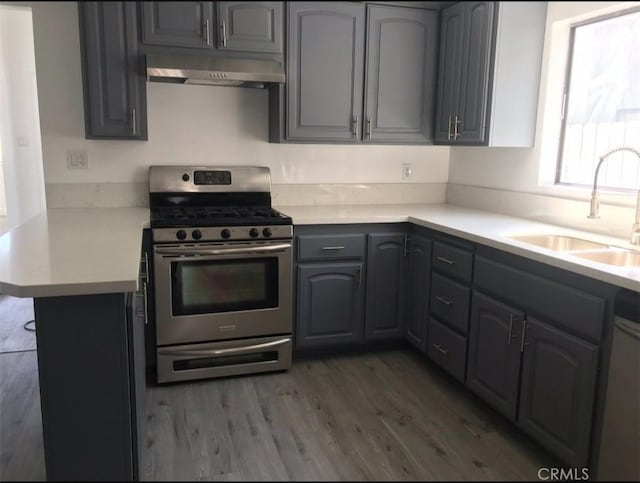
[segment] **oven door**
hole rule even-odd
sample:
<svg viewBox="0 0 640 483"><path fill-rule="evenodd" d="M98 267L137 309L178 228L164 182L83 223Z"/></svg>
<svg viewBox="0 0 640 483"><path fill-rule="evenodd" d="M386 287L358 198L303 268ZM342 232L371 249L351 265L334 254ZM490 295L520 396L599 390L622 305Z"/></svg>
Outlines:
<svg viewBox="0 0 640 483"><path fill-rule="evenodd" d="M291 242L240 242L182 245L158 245L154 246L157 342L158 346L223 340L268 335L290 334L292 330L292 255Z"/></svg>

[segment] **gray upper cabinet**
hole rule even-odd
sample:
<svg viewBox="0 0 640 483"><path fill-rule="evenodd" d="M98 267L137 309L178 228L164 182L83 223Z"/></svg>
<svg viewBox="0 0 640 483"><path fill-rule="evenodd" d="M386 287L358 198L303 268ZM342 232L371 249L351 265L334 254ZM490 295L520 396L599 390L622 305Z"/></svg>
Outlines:
<svg viewBox="0 0 640 483"><path fill-rule="evenodd" d="M358 142L358 127L361 123L364 52L364 30L365 8L363 4L334 2L289 2L288 7L288 31L286 105L286 137L291 140Z"/></svg>
<svg viewBox="0 0 640 483"><path fill-rule="evenodd" d="M303 348L349 343L360 343L363 339L364 313L363 262L323 262L311 264L300 264L297 271L298 281L298 306L296 347Z"/></svg>
<svg viewBox="0 0 640 483"><path fill-rule="evenodd" d="M85 137L93 139L124 139L147 140L146 103L146 78L144 74L144 60L138 49L136 6L134 2L78 2L79 13L85 118Z"/></svg>
<svg viewBox="0 0 640 483"><path fill-rule="evenodd" d="M496 301L474 290L472 304L469 335L469 349L467 375L467 386L498 410L512 420L516 418L520 372L521 348L520 343L524 313L509 306Z"/></svg>
<svg viewBox="0 0 640 483"><path fill-rule="evenodd" d="M367 340L378 339L403 338L405 334L404 326L405 304L405 289L404 274L406 246L406 234L400 233L378 234L374 233L369 235L367 263L367 279L365 336Z"/></svg>
<svg viewBox="0 0 640 483"><path fill-rule="evenodd" d="M598 358L598 347L568 334L530 316L527 321L522 366L522 376L518 425L569 465L578 467L587 465L592 417L595 392Z"/></svg>
<svg viewBox="0 0 640 483"><path fill-rule="evenodd" d="M427 327L429 315L429 308L428 304L430 289L431 265L431 241L423 236L411 234L409 240L409 276L408 297L407 332L408 341L423 352L426 352L426 345Z"/></svg>
<svg viewBox="0 0 640 483"><path fill-rule="evenodd" d="M217 2L218 16L218 48L222 50L282 53L283 48L283 2L256 2L228 1L226 2Z"/></svg>
<svg viewBox="0 0 640 483"><path fill-rule="evenodd" d="M365 112L364 117L364 142L432 143L437 61L439 35L438 12L430 10L368 5Z"/></svg>
<svg viewBox="0 0 640 483"><path fill-rule="evenodd" d="M184 47L202 49L209 49L213 47L213 33L214 23L212 2L198 2L184 1L174 2L156 1L154 2L143 2L142 9L143 43L151 45L157 45L175 47Z"/></svg>
<svg viewBox="0 0 640 483"><path fill-rule="evenodd" d="M440 59L437 100L435 139L438 144L482 145L512 147L530 147L534 144L543 45L546 19L546 2L460 2L443 10L441 24Z"/></svg>

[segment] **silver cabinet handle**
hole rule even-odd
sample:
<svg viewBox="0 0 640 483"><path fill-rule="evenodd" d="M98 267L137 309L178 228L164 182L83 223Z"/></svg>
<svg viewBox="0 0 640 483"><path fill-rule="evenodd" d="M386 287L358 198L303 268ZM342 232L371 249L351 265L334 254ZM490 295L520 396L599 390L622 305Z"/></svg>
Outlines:
<svg viewBox="0 0 640 483"><path fill-rule="evenodd" d="M442 346L438 344L433 344L431 345L435 348L445 356L447 355L448 351L448 349L447 349Z"/></svg>
<svg viewBox="0 0 640 483"><path fill-rule="evenodd" d="M409 246L410 240L408 235L406 233L404 236L404 245L403 256L405 257L408 255L409 251Z"/></svg>
<svg viewBox="0 0 640 483"><path fill-rule="evenodd" d="M357 287L360 287L361 285L361 278L362 272L361 268L358 268L357 275Z"/></svg>
<svg viewBox="0 0 640 483"><path fill-rule="evenodd" d="M210 40L211 42L210 35L210 24L209 19L206 19L205 22L205 38L207 46L210 46Z"/></svg>
<svg viewBox="0 0 640 483"><path fill-rule="evenodd" d="M144 272L145 280L148 281L149 281L149 268L148 253L146 250L144 253L144 264L145 268Z"/></svg>
<svg viewBox="0 0 640 483"><path fill-rule="evenodd" d="M522 328L521 346L520 348L521 352L524 352L524 346L529 344L525 344L526 328L526 323L527 323L526 319L523 319Z"/></svg>
<svg viewBox="0 0 640 483"><path fill-rule="evenodd" d="M508 336L508 345L511 345L512 337L512 331L514 319L514 317L513 313L510 313L510 318Z"/></svg>
<svg viewBox="0 0 640 483"><path fill-rule="evenodd" d="M230 354L239 353L273 347L285 344L291 341L290 337L274 341L241 347L218 349L183 350L177 349L161 349L157 351L159 355L185 357L199 357L218 356Z"/></svg>
<svg viewBox="0 0 640 483"><path fill-rule="evenodd" d="M131 115L132 129L132 133L134 136L137 135L136 116L136 109L134 108L132 108Z"/></svg>
<svg viewBox="0 0 640 483"><path fill-rule="evenodd" d="M436 295L435 297L437 300L445 305L450 306L452 305L452 302L443 297Z"/></svg>
<svg viewBox="0 0 640 483"><path fill-rule="evenodd" d="M341 250L345 248L344 246L325 246L327 247L322 247L322 250L325 251L336 251Z"/></svg>
<svg viewBox="0 0 640 483"><path fill-rule="evenodd" d="M448 121L448 135L447 139L450 140L451 140L451 132L452 120L451 116L449 116Z"/></svg>
<svg viewBox="0 0 640 483"><path fill-rule="evenodd" d="M352 120L352 133L353 135L356 139L357 141L358 137L359 125L358 116L354 116Z"/></svg>
<svg viewBox="0 0 640 483"><path fill-rule="evenodd" d="M438 256L435 258L440 261L449 265L454 265L455 263L454 261Z"/></svg>
<svg viewBox="0 0 640 483"><path fill-rule="evenodd" d="M221 26L222 47L226 47L227 43L226 23L226 21L222 19Z"/></svg>
<svg viewBox="0 0 640 483"><path fill-rule="evenodd" d="M458 120L458 116L455 116L454 127L454 140L457 140L459 136L458 130L458 126L461 122L461 120Z"/></svg>
<svg viewBox="0 0 640 483"><path fill-rule="evenodd" d="M372 139L372 133L371 122L370 118L367 118L367 134L369 139Z"/></svg>
<svg viewBox="0 0 640 483"><path fill-rule="evenodd" d="M147 282L143 282L143 292L144 312L144 324L148 326L148 295Z"/></svg>

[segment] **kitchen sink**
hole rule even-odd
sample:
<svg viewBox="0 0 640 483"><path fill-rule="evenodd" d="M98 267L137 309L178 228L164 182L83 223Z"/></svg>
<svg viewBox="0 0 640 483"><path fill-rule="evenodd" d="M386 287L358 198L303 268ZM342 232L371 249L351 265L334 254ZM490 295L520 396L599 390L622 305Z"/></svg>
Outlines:
<svg viewBox="0 0 640 483"><path fill-rule="evenodd" d="M604 249L609 247L603 244L579 238L560 235L547 234L545 235L514 235L508 237L514 240L534 245L551 250L558 251L570 251L587 250Z"/></svg>
<svg viewBox="0 0 640 483"><path fill-rule="evenodd" d="M617 266L630 267L640 267L640 252L628 250L611 248L607 250L578 252L573 253L570 255L605 264Z"/></svg>

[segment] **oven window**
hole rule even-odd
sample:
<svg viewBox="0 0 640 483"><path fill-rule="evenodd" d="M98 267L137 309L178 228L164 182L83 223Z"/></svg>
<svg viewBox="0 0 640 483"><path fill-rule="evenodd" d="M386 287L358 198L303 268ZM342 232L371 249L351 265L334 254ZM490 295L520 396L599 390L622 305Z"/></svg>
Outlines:
<svg viewBox="0 0 640 483"><path fill-rule="evenodd" d="M178 316L270 308L278 307L278 258L258 259L227 261L183 261L171 263L172 279L172 299L173 315Z"/></svg>

